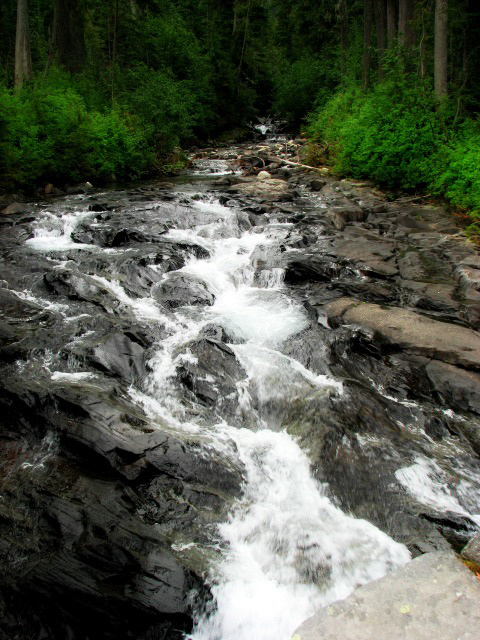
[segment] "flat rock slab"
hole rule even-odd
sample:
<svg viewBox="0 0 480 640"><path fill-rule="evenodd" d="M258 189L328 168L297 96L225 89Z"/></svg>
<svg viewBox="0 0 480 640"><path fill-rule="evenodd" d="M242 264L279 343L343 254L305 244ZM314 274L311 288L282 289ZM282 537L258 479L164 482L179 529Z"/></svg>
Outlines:
<svg viewBox="0 0 480 640"><path fill-rule="evenodd" d="M450 284L434 283L406 280L399 280L399 284L403 289L407 289L416 299L416 306L421 306L425 308L429 308L445 310L458 310L460 303L454 297L456 291L456 287Z"/></svg>
<svg viewBox="0 0 480 640"><path fill-rule="evenodd" d="M377 336L389 344L396 345L401 349L470 369L480 369L480 333L458 325L440 322L406 309L359 302L350 298L341 298L325 305L324 309L328 319L343 324L355 324L373 331Z"/></svg>
<svg viewBox="0 0 480 640"><path fill-rule="evenodd" d="M289 191L288 183L283 180L270 178L247 183L239 184L231 186L228 190L246 195L260 198L266 200L281 200L288 195Z"/></svg>
<svg viewBox="0 0 480 640"><path fill-rule="evenodd" d="M444 640L477 640L479 636L480 620L480 580L451 552L435 552L417 558L394 573L357 589L354 593L344 600L323 608L314 616L302 624L293 637L298 640L429 640L433 638Z"/></svg>
<svg viewBox="0 0 480 640"><path fill-rule="evenodd" d="M350 230L342 236L338 237L335 242L335 253L339 257L364 266L365 270L374 274L379 274L386 277L395 276L398 272L395 257L395 242L382 237L377 233L367 231L361 228L356 228Z"/></svg>

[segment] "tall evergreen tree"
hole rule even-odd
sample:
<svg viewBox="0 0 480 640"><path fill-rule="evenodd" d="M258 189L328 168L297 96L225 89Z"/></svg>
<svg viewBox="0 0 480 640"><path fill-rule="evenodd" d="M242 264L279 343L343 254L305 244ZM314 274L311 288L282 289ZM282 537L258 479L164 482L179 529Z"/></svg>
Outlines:
<svg viewBox="0 0 480 640"><path fill-rule="evenodd" d="M15 53L15 85L17 89L21 88L25 80L29 80L32 75L32 64L30 42L28 4L28 0L17 0L17 13L16 30Z"/></svg>
<svg viewBox="0 0 480 640"><path fill-rule="evenodd" d="M437 98L442 99L446 97L448 92L448 0L436 0L435 9L435 34L434 57L434 70L435 92Z"/></svg>

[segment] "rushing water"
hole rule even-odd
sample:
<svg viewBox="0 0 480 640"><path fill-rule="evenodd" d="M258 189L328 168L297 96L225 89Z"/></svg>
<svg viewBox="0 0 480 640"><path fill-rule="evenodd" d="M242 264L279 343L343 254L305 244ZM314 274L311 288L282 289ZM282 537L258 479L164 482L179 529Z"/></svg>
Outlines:
<svg viewBox="0 0 480 640"><path fill-rule="evenodd" d="M115 273L90 274L90 278L139 322L161 325L165 336L158 342L150 361L150 374L140 387L130 387L131 400L142 406L152 418L176 433L195 433L224 456L237 457L245 467L243 497L235 504L227 521L219 527L221 558L211 564L207 577L214 599L197 617L192 640L287 640L298 624L322 605L346 596L357 586L381 576L410 559L409 551L367 521L352 517L333 504L322 485L313 478L307 452L287 433L277 415L270 417L267 410L260 415L251 400L254 396L263 407L277 399L290 403L306 394L333 395L343 393L342 383L326 375L318 375L281 351L287 342L310 325L304 309L289 294L283 283L283 269L277 268L256 272L251 256L257 249L276 254L289 226L273 224L246 229L239 212L205 195L191 203L195 216L190 228L173 227L164 238L193 244L208 250L209 258L190 257L179 272L205 285L215 298L212 306L183 306L167 313L152 297L135 297L128 293ZM244 427L230 425L227 418L209 420L191 418L176 380L177 367L196 358L189 352L189 345L207 325L221 326L232 341L230 345L248 377L237 382L238 416ZM106 249L72 241L72 231L92 214L79 202L71 212L61 215L46 211L36 225L34 237L26 242L31 250L47 253L61 267L68 263L72 251L109 252L129 249ZM90 372L52 372L52 382L84 383L91 378ZM399 473L401 482L408 484L422 462ZM227 165L211 170L204 161L201 167L202 174L228 172ZM178 272L165 273L163 281Z"/></svg>

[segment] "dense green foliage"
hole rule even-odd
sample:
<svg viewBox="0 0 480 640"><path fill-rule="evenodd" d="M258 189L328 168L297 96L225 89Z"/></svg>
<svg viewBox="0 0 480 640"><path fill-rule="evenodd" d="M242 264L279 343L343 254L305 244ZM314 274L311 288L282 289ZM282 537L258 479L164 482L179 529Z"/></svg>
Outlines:
<svg viewBox="0 0 480 640"><path fill-rule="evenodd" d="M179 0L175 2L157 0L141 3L134 0L29 0L33 77L19 93L13 89L16 0L6 0L0 23L0 108L0 188L27 187L52 181L68 181L136 177L170 164L170 155L178 146L204 141L226 129L245 123L254 113L257 105L267 110L269 73L264 63L261 41L265 16L261 3Z"/></svg>
<svg viewBox="0 0 480 640"><path fill-rule="evenodd" d="M14 65L16 0L4 0L0 24L0 188L24 188L52 181L102 180L140 176L172 164L169 156L177 147L203 142L249 122L256 115L274 114L288 121L291 131L307 126L311 138L338 173L370 178L392 189L426 190L446 197L457 207L480 211L479 141L480 131L476 114L480 104L480 77L474 72L480 63L480 9L476 0L449 0L448 99L438 100L433 93L434 57L434 0L389 0L391 7L410 2L414 9L410 23L412 39L403 41L398 22L393 33L381 43L381 15L373 11L371 41L364 33L366 0L135 0L29 0L33 78L19 91L14 90ZM388 0L373 0L373 7L386 9Z"/></svg>
<svg viewBox="0 0 480 640"><path fill-rule="evenodd" d="M399 82L388 80L374 87L372 91L365 93L356 88L336 94L322 109L318 110L312 118L310 129L313 134L329 141L332 159L338 172L349 174L356 178L370 177L379 183L391 187L409 188L427 185L432 177L433 159L443 134L433 101L420 92L417 86L408 86L408 77Z"/></svg>
<svg viewBox="0 0 480 640"><path fill-rule="evenodd" d="M476 112L480 103L480 90L470 59L478 61L479 51L473 39L480 26L480 9L466 0L451 1L449 17L450 33L458 39L456 48L453 43L449 56L459 64L450 64L449 97L439 101L433 90L433 4L426 1L416 2L415 27L423 30L419 44L408 49L400 47L397 42L382 57L385 76L381 82L372 81L367 88L362 87L358 50L352 42L346 56L348 66L344 71L345 79L325 102L320 94L320 103L308 116L308 131L313 144L312 155L328 161L339 174L375 180L379 185L394 189L405 189L443 196L457 208L470 211L472 223L467 230L473 235L480 235L480 124ZM351 17L354 27L359 23L359 14Z"/></svg>
<svg viewBox="0 0 480 640"><path fill-rule="evenodd" d="M4 89L0 93L0 143L3 179L7 184L26 185L41 178L64 182L77 181L87 177L104 179L114 176L124 177L134 171L140 173L146 169L152 160L146 137L117 110L110 110L104 113L87 110L84 99L73 89L68 86L46 84L40 87L32 86L17 94Z"/></svg>

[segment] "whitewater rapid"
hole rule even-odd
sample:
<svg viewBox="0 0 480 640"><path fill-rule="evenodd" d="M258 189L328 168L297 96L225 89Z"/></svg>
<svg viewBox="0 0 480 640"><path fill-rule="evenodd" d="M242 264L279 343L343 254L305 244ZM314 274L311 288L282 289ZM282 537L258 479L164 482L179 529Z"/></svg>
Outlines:
<svg viewBox="0 0 480 640"><path fill-rule="evenodd" d="M282 350L289 340L308 328L310 322L303 307L290 296L283 283L283 270L279 268L256 271L252 255L258 250L276 253L289 227L272 223L263 227L246 228L239 211L207 196L192 203L198 219L191 229L171 229L164 237L193 244L208 250L209 258L190 257L180 271L165 273L164 280L179 272L203 283L216 299L211 306L183 306L167 312L152 297L132 298L117 279L107 274L89 276L139 321L161 325L165 336L158 342L149 363L150 373L141 388L131 386L129 392L132 400L142 406L152 420L175 433L194 433L207 446L242 463L244 470L243 495L234 506L227 521L219 526L220 557L211 565L206 579L214 599L197 611L192 640L288 640L296 627L319 607L348 595L355 587L382 576L410 560L409 551L368 522L346 514L332 502L326 489L312 475L308 454L277 420L258 413L251 398L264 405L279 399L290 404L308 394L343 394L342 383L326 375L317 375ZM205 423L188 416L176 375L183 362L196 360L188 346L209 325L221 326L231 341L229 346L248 375L237 383L240 427L222 418ZM71 233L90 213L79 204L77 209L61 218L46 213L28 243L31 249L51 253L75 250L103 251L97 247L72 242Z"/></svg>

